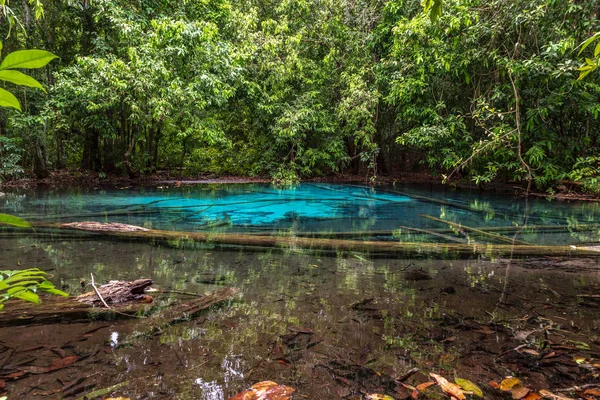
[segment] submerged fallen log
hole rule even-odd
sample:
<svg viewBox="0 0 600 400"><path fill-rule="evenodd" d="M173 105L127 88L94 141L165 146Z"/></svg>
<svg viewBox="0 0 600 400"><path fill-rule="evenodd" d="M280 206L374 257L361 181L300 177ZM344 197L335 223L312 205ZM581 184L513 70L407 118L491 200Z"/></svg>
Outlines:
<svg viewBox="0 0 600 400"><path fill-rule="evenodd" d="M528 245L528 243L516 239L485 231L479 230L479 229L467 226L461 224L424 214L419 214L421 217L445 224L446 224L457 229L467 231L478 234L478 235L494 239L501 242L511 244Z"/></svg>
<svg viewBox="0 0 600 400"><path fill-rule="evenodd" d="M247 234L228 233L214 234L203 232L172 231L148 229L144 231L130 231L113 230L93 231L95 235L113 238L167 242L177 241L181 246L187 242L198 243L205 243L217 246L241 246L259 249L267 248L324 250L329 251L348 251L367 252L379 254L402 254L415 253L450 256L484 254L489 256L512 255L517 256L521 255L556 256L560 255L573 257L582 256L599 256L600 249L575 247L576 246L542 246L532 245L486 244L435 243L415 242L367 241L283 236L263 236ZM34 223L33 227L55 228L69 230L76 229L84 232L84 228L74 228L66 224L54 223ZM502 237L511 242L510 238Z"/></svg>
<svg viewBox="0 0 600 400"><path fill-rule="evenodd" d="M140 279L133 281L111 281L107 284L100 286L96 290L82 294L76 298L77 301L91 305L100 306L105 303L111 304L128 302L133 301L147 301L149 296L144 296L144 290L154 283L149 279Z"/></svg>
<svg viewBox="0 0 600 400"><path fill-rule="evenodd" d="M0 314L0 328L14 326L35 324L76 323L97 320L135 319L140 315L148 312L153 306L147 303L131 302L112 305L110 309L102 307L96 307L90 304L72 299L59 298L55 296L46 296L41 304L35 304L17 301L11 301ZM184 302L177 301L165 310L161 317L161 321L171 322L187 318L209 308L214 305L234 297L237 292L236 288L224 288L203 296Z"/></svg>

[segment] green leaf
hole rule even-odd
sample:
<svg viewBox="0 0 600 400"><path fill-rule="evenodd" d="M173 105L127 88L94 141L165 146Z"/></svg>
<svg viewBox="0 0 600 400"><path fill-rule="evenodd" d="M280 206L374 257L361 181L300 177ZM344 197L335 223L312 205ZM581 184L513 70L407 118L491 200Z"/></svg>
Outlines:
<svg viewBox="0 0 600 400"><path fill-rule="evenodd" d="M21 50L10 53L4 59L0 65L0 70L8 69L25 68L34 69L43 67L55 58L59 58L57 56L47 51L33 49L35 50Z"/></svg>
<svg viewBox="0 0 600 400"><path fill-rule="evenodd" d="M40 300L38 295L30 291L26 287L21 286L9 289L7 292L10 296L16 298L26 301L34 303L39 304Z"/></svg>
<svg viewBox="0 0 600 400"><path fill-rule="evenodd" d="M21 107L19 102L15 96L11 93L1 88L0 89L0 106L9 107L17 109L17 110L21 111Z"/></svg>
<svg viewBox="0 0 600 400"><path fill-rule="evenodd" d="M442 0L433 0L433 4L431 8L429 16L430 16L431 21L435 23L438 18L442 15Z"/></svg>
<svg viewBox="0 0 600 400"><path fill-rule="evenodd" d="M594 52L594 57L597 57L600 53L600 41L596 46Z"/></svg>
<svg viewBox="0 0 600 400"><path fill-rule="evenodd" d="M20 218L11 215L5 214L0 214L0 224L6 224L18 227L22 227L27 228L31 227L31 224L24 220Z"/></svg>
<svg viewBox="0 0 600 400"><path fill-rule="evenodd" d="M53 284L49 281L44 281L36 288L40 291L42 291L50 294L59 295L65 297L70 297L67 293L55 288Z"/></svg>
<svg viewBox="0 0 600 400"><path fill-rule="evenodd" d="M45 91L43 87L38 81L31 77L22 73L23 72L12 70L0 70L0 80L7 81L18 85L32 87L41 89Z"/></svg>
<svg viewBox="0 0 600 400"><path fill-rule="evenodd" d="M479 397L483 397L483 393L481 389L476 385L472 382L468 380L460 378L455 378L455 383L459 386L464 390L470 392Z"/></svg>
<svg viewBox="0 0 600 400"><path fill-rule="evenodd" d="M597 40L600 35L600 32L598 32L592 36L582 43L582 47L580 50L578 54L579 55L592 43L596 40Z"/></svg>

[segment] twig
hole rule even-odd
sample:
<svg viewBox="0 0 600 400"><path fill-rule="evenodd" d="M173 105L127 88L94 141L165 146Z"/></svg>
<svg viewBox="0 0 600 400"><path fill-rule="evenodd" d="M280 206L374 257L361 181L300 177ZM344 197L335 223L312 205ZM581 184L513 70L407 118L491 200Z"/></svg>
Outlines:
<svg viewBox="0 0 600 400"><path fill-rule="evenodd" d="M91 277L91 284L96 293L106 308L111 309L111 307L107 304L97 288L95 284L93 275L94 274L90 273Z"/></svg>
<svg viewBox="0 0 600 400"><path fill-rule="evenodd" d="M557 392L577 392L582 391L587 389L596 388L600 387L600 384L587 384L579 386L574 386L569 388L559 389L555 389L552 391Z"/></svg>

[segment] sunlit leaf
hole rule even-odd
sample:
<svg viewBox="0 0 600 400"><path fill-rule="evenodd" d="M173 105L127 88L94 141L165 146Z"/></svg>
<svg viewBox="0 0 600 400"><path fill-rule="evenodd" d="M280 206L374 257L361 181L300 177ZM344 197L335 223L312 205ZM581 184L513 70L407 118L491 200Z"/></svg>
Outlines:
<svg viewBox="0 0 600 400"><path fill-rule="evenodd" d="M38 295L30 291L24 286L19 286L8 289L7 292L10 296L16 298L29 302L36 303L40 303Z"/></svg>
<svg viewBox="0 0 600 400"><path fill-rule="evenodd" d="M468 380L460 378L455 378L455 383L460 386L460 387L466 391L471 392L475 395L479 397L483 397L483 393L481 389L476 385L472 382Z"/></svg>
<svg viewBox="0 0 600 400"><path fill-rule="evenodd" d="M0 214L0 224L6 224L18 227L31 227L30 223L20 218L11 215L5 214Z"/></svg>
<svg viewBox="0 0 600 400"><path fill-rule="evenodd" d="M368 394L366 397L366 399L371 400L394 400L394 398L388 395L382 394Z"/></svg>
<svg viewBox="0 0 600 400"><path fill-rule="evenodd" d="M46 91L43 87L38 81L31 77L19 71L11 70L0 70L0 80L7 81L19 85L42 89L42 90Z"/></svg>
<svg viewBox="0 0 600 400"><path fill-rule="evenodd" d="M430 376L432 376L445 393L451 396L453 396L460 400L464 400L466 398L461 388L457 385L448 381L448 380L441 376L430 372Z"/></svg>
<svg viewBox="0 0 600 400"><path fill-rule="evenodd" d="M19 102L15 96L11 93L4 89L0 88L0 106L9 107L14 108L20 111L21 111L21 106Z"/></svg>
<svg viewBox="0 0 600 400"><path fill-rule="evenodd" d="M597 40L600 35L600 32L598 32L591 37L584 41L581 46L582 46L578 54L579 55L592 43L596 40Z"/></svg>
<svg viewBox="0 0 600 400"><path fill-rule="evenodd" d="M503 391L509 391L515 386L521 384L521 380L517 378L513 377L510 377L503 380L500 385L500 389Z"/></svg>
<svg viewBox="0 0 600 400"><path fill-rule="evenodd" d="M10 53L6 56L0 65L0 70L21 68L34 69L43 67L54 59L58 58L57 56L47 51L43 50L29 49L31 50L21 50Z"/></svg>

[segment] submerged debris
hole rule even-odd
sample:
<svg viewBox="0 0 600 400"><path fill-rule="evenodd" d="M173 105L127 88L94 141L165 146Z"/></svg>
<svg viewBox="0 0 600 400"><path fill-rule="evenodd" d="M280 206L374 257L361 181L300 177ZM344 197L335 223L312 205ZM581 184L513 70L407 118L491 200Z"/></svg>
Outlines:
<svg viewBox="0 0 600 400"><path fill-rule="evenodd" d="M131 301L147 301L152 298L144 293L145 289L152 285L152 279L139 279L134 281L111 281L107 284L98 287L98 291L102 298L101 299L95 291L85 293L77 297L76 300L80 302L92 305L101 305L103 298L107 304L116 303L121 303Z"/></svg>

